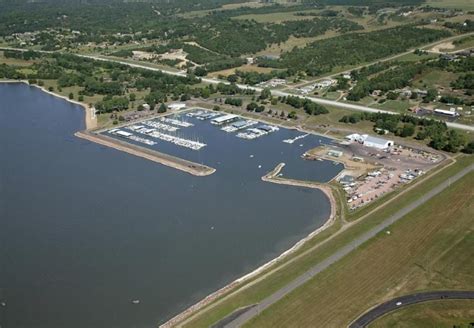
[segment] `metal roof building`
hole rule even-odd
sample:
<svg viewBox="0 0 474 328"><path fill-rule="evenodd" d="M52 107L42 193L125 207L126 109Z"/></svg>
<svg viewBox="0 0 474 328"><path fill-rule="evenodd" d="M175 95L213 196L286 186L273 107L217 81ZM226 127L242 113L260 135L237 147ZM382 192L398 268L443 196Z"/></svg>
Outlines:
<svg viewBox="0 0 474 328"><path fill-rule="evenodd" d="M363 142L364 146L380 149L384 150L394 145L394 141L371 136L367 136Z"/></svg>
<svg viewBox="0 0 474 328"><path fill-rule="evenodd" d="M238 117L237 115L229 114L227 115L221 116L213 119L212 118L211 123L217 125L221 125L227 123L229 123L234 121L239 118Z"/></svg>

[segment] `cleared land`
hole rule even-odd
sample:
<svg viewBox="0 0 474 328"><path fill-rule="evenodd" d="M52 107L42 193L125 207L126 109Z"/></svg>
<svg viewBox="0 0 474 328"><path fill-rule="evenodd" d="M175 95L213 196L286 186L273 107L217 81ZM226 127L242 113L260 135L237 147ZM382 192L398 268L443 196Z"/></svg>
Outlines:
<svg viewBox="0 0 474 328"><path fill-rule="evenodd" d="M474 255L474 237L472 230L474 219L474 172L470 174L424 205L409 214L403 219L390 228L390 234L383 233L368 242L357 250L322 273L250 322L246 326L259 327L292 326L297 327L308 326L343 327L367 309L387 299L416 291L443 289L474 289L474 277L472 273L472 259Z"/></svg>
<svg viewBox="0 0 474 328"><path fill-rule="evenodd" d="M417 327L421 328L442 327L452 327L456 325L467 324L473 321L474 315L474 300L446 300L444 301L435 301L427 303L414 305L404 308L392 313L388 314L369 325L370 328L388 328L393 327L402 328Z"/></svg>

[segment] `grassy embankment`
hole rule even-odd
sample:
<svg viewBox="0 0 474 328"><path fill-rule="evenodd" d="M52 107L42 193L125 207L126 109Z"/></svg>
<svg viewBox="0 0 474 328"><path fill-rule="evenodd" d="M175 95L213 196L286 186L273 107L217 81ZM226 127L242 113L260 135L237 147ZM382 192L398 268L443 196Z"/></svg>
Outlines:
<svg viewBox="0 0 474 328"><path fill-rule="evenodd" d="M426 176L423 181L413 187L408 191L398 196L396 201L386 203L382 208L370 213L363 219L354 224L350 228L338 232L340 223L327 230L309 242L295 254L293 259L287 259L283 262L288 265L282 265L266 275L265 279L256 278L251 284L251 288L243 288L239 291L233 293L221 301L217 301L201 311L184 326L191 327L206 327L216 322L240 307L256 303L260 301L305 272L311 267L327 258L337 250L379 223L402 207L421 197L424 193L473 162L473 158L461 156L456 163L439 171L439 173ZM360 215L367 214L361 211Z"/></svg>
<svg viewBox="0 0 474 328"><path fill-rule="evenodd" d="M248 323L247 326L258 327L291 326L299 327L306 326L343 327L369 308L387 299L417 291L447 289L470 290L474 288L474 277L472 273L472 259L474 255L474 236L472 230L474 219L474 194L471 189L474 184L474 172L470 174L405 217L390 228L390 234L382 233L369 241L357 250L290 294L279 302ZM404 205L397 202L399 209ZM429 320L434 320L427 314Z"/></svg>
<svg viewBox="0 0 474 328"><path fill-rule="evenodd" d="M446 300L444 301L436 301L420 304L410 306L388 314L369 325L369 328L393 328L391 327L403 328L416 327L421 328L444 327L468 327L467 324L473 322L474 314L474 300Z"/></svg>

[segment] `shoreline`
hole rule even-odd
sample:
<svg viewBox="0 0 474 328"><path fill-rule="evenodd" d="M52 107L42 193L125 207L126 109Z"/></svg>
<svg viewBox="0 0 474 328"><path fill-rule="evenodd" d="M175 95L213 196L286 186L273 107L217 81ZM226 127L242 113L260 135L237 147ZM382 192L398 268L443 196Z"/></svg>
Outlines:
<svg viewBox="0 0 474 328"><path fill-rule="evenodd" d="M64 100L79 106L83 108L85 114L84 121L86 129L82 131L78 131L74 133L76 137L121 151L145 159L197 176L206 176L214 173L216 169L205 165L196 163L170 155L165 154L160 152L110 138L95 133L92 131L98 127L97 116L92 116L92 111L96 112L94 107L90 107L86 104L48 90L44 87L32 84L25 80L0 80L0 83L22 83L37 88L50 95Z"/></svg>
<svg viewBox="0 0 474 328"><path fill-rule="evenodd" d="M97 128L97 116L93 117L91 112L93 109L95 113L95 108L90 108L87 104L67 97L48 90L45 87L34 84L30 84L27 80L0 80L0 83L22 83L32 87L35 87L52 96L62 99L79 106L82 107L85 113L84 122L87 130L91 130Z"/></svg>
<svg viewBox="0 0 474 328"><path fill-rule="evenodd" d="M329 217L322 226L319 227L297 242L284 252L248 273L232 281L223 287L210 294L196 303L190 306L167 321L159 326L159 328L168 328L176 326L181 327L182 323L197 312L205 307L215 300L234 288L239 284L247 281L261 273L288 256L294 253L315 236L332 226L336 220L336 200L330 187L324 183L320 183L282 178L276 177L286 164L281 162L271 171L261 177L262 181L284 185L297 186L321 190L326 196L330 203L330 212Z"/></svg>
<svg viewBox="0 0 474 328"><path fill-rule="evenodd" d="M264 175L261 179L266 182L317 189L321 190L326 196L330 203L330 212L329 217L322 226L319 227L297 242L284 252L248 273L233 281L197 302L159 326L160 327L171 327L183 321L216 299L234 288L239 284L245 282L261 273L299 249L309 240L334 224L336 217L336 201L331 189L327 184L305 181L294 180L276 177L285 165L284 163L280 163L271 171ZM40 86L30 84L24 80L5 80L0 83L23 83L37 88L49 94L80 106L84 109L86 130L82 131L78 131L74 133L76 137L105 146L167 166L197 176L206 176L214 173L216 169L142 147L94 133L92 130L97 128L97 117L93 118L91 111L88 105L71 99L65 96L59 95ZM309 133L329 138L313 131L307 131L297 126L289 127L281 124L277 124L262 120L262 121L288 129L294 129L304 133Z"/></svg>

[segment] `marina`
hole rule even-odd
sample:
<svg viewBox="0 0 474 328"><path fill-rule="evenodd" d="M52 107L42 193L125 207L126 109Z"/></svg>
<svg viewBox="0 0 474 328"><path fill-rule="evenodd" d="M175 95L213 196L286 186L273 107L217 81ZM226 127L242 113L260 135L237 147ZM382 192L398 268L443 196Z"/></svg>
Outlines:
<svg viewBox="0 0 474 328"><path fill-rule="evenodd" d="M4 252L0 252L0 278L7 306L9 327L50 328L155 327L204 297L280 255L309 234L325 224L330 212L330 203L321 191L279 185L263 181L261 177L282 162L286 163L283 173L285 177L325 182L331 180L342 169L327 161L308 161L301 158L303 151L329 139L309 135L304 141L304 147L282 145L282 140L297 137L301 132L282 128L250 142L224 131L218 126L183 113L165 117L190 122L192 126L182 127L176 132L166 132L139 122L131 124L165 134L207 144L198 151L128 129L124 125L103 133L105 137L215 167L215 173L205 176L195 176L119 150L75 137L74 133L84 129L82 108L25 85L1 85L0 90L1 110L10 120L0 120L0 137L9 141L2 164L10 173L2 177L4 185L4 198L8 205L0 235ZM157 142L150 145L131 139L131 135ZM296 205L299 215L292 215ZM168 125L173 123L154 119ZM193 279L188 278L191 267Z"/></svg>

